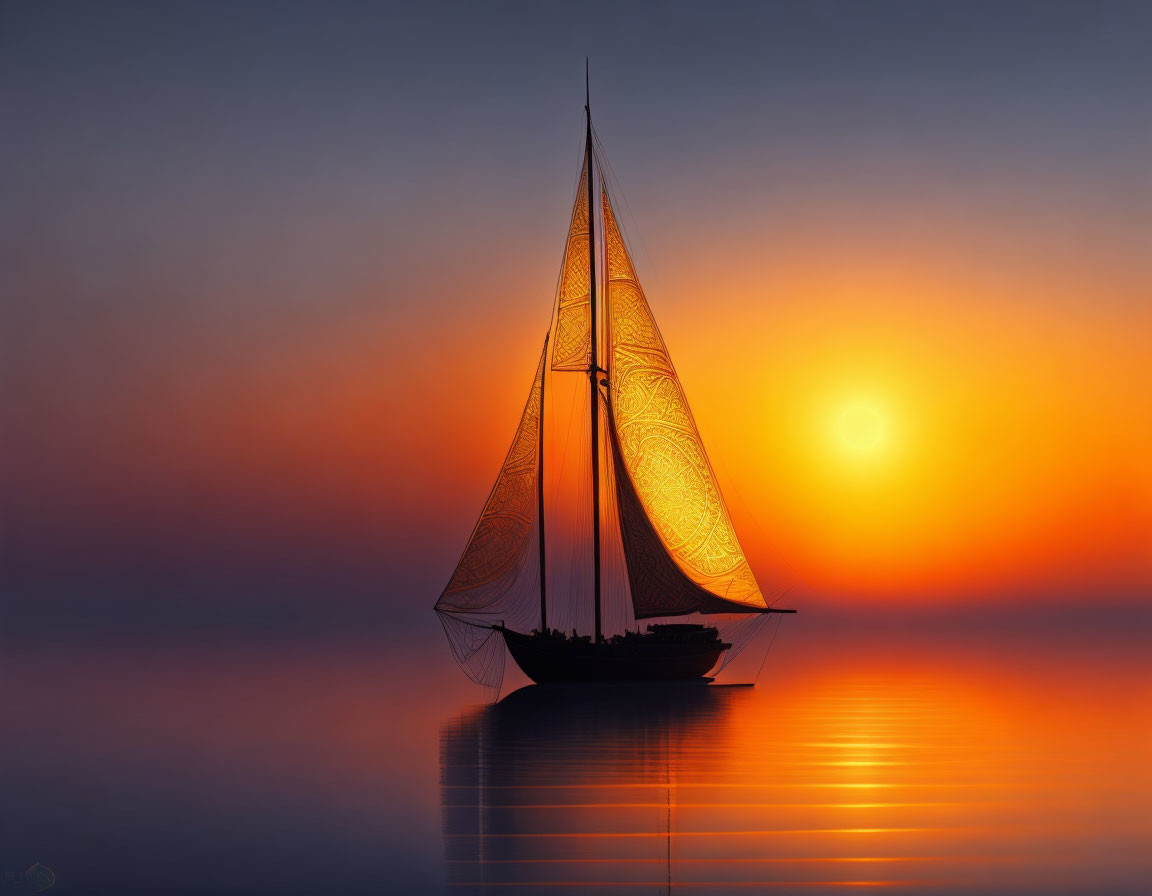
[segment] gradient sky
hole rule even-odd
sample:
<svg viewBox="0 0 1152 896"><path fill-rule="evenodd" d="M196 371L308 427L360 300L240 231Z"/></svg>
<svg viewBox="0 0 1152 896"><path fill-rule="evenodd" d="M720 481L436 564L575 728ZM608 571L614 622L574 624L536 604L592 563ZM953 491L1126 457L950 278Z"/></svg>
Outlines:
<svg viewBox="0 0 1152 896"><path fill-rule="evenodd" d="M3 554L7 615L18 623L209 626L431 613L510 440L548 318L581 149L584 55L591 56L594 119L625 200L620 210L641 274L749 553L766 589L787 581L798 606L1133 603L1152 590L1152 53L1152 7L1142 3L821 2L761 4L103 4L26 2L0 6L0 244ZM884 450L854 452L836 432L846 408L864 404L884 420Z"/></svg>

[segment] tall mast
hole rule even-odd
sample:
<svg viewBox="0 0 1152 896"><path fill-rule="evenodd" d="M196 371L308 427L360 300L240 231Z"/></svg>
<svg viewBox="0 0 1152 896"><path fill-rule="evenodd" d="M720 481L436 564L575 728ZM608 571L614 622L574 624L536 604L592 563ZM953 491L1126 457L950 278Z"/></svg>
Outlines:
<svg viewBox="0 0 1152 896"><path fill-rule="evenodd" d="M540 388L540 403L538 429L539 433L537 479L539 560L540 590L540 630L543 634L547 629L546 574L546 562L544 504L544 438L545 434L544 417L545 382L548 364L547 355L549 336L545 336L544 359L541 371Z"/></svg>
<svg viewBox="0 0 1152 896"><path fill-rule="evenodd" d="M590 383L592 488L592 513L594 580L595 638L598 643L603 638L601 616L601 586L599 488L599 396L598 333L596 320L597 298L596 288L595 207L593 184L594 167L590 109L589 66L586 56L586 157L588 161L588 221L590 284L589 302L591 315L590 329L591 366L589 371Z"/></svg>

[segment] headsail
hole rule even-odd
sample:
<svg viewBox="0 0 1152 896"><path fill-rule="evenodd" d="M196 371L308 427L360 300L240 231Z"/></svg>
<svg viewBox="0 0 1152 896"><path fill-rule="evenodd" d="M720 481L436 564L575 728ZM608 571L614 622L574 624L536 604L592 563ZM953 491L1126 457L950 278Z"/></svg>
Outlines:
<svg viewBox="0 0 1152 896"><path fill-rule="evenodd" d="M767 606L740 544L684 394L614 218L607 193L601 193L608 271L607 304L611 419L622 527L636 618L689 613L755 612Z"/></svg>
<svg viewBox="0 0 1152 896"><path fill-rule="evenodd" d="M590 289L589 240L588 158L585 156L571 218L564 259L560 276L552 366L552 370L586 371L591 363L590 340L591 322Z"/></svg>
<svg viewBox="0 0 1152 896"><path fill-rule="evenodd" d="M458 660L473 678L487 685L492 674L499 680L499 670L490 669L488 643L494 634L490 625L502 621L526 631L537 623L538 608L527 586L535 583L532 555L538 518L537 501L538 452L541 424L540 384L545 372L547 340L533 379L533 385L514 438L492 490L450 580L436 604ZM473 668L473 658L482 653L484 662ZM503 648L499 646L501 669Z"/></svg>

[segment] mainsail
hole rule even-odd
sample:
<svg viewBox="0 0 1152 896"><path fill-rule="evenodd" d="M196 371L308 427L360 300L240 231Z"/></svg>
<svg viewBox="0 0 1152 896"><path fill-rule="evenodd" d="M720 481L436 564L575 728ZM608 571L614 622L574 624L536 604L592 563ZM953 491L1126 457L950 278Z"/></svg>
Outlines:
<svg viewBox="0 0 1152 896"><path fill-rule="evenodd" d="M487 685L502 672L503 646L498 645L500 670L490 668L496 660L485 649L493 639L492 623L501 622L527 630L538 622L532 602L517 599L528 584L535 584L530 549L535 545L538 517L537 503L538 451L541 427L541 388L548 348L546 339L533 380L533 385L512 443L478 521L449 582L435 605L458 659L473 678Z"/></svg>
<svg viewBox="0 0 1152 896"><path fill-rule="evenodd" d="M591 360L589 335L591 328L589 242L588 159L586 155L583 163L572 214L558 290L552 370L587 372Z"/></svg>
<svg viewBox="0 0 1152 896"><path fill-rule="evenodd" d="M608 363L611 379L609 407L620 519L636 618L690 613L757 612L767 606L741 546L681 386L638 279L613 214L607 192L601 192L608 274L607 289Z"/></svg>

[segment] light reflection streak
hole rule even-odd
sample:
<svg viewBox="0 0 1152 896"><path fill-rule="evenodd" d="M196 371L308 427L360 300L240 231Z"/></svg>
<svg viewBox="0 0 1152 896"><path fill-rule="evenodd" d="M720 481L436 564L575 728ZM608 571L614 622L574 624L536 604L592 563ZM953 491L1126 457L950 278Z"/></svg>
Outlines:
<svg viewBox="0 0 1152 896"><path fill-rule="evenodd" d="M867 834L914 833L949 830L965 830L963 828L829 828L825 829L781 829L747 830L671 831L637 832L596 832L508 833L446 834L447 837L514 838L633 838L656 837L662 838L693 837L736 837L805 834Z"/></svg>
<svg viewBox="0 0 1152 896"><path fill-rule="evenodd" d="M836 881L708 881L667 884L663 881L481 881L474 882L458 881L449 882L449 886L494 888L529 887L547 888L554 887L615 887L620 888L629 887L662 888L666 886L678 888L721 887L835 887L908 886L924 883L920 881Z"/></svg>
<svg viewBox="0 0 1152 896"><path fill-rule="evenodd" d="M705 689L694 707L672 702L637 715L634 699L615 712L598 702L517 712L498 706L444 729L441 793L450 881L491 886L607 886L722 891L752 888L915 887L918 892L1137 893L1142 864L1134 854L1117 864L1113 858L1149 832L1124 789L1152 790L1140 749L1141 716L1130 711L1141 692L1136 681L1112 690L1110 705L1091 703L1097 724L1061 697L1062 659L1057 656L1022 680L962 674L936 661L909 670L898 661L873 658L812 665L807 675L794 675L787 687L740 692ZM863 867L882 870L875 881L838 880ZM1124 719L1135 737L1115 738L1116 719ZM754 869L778 869L787 880L764 880ZM462 741L482 744L478 753L452 751ZM665 881L652 881L652 869L664 865ZM1108 833L1099 830L1101 813L1110 813ZM1102 771L1101 748L1114 759ZM1109 865L1092 865L1106 854Z"/></svg>

